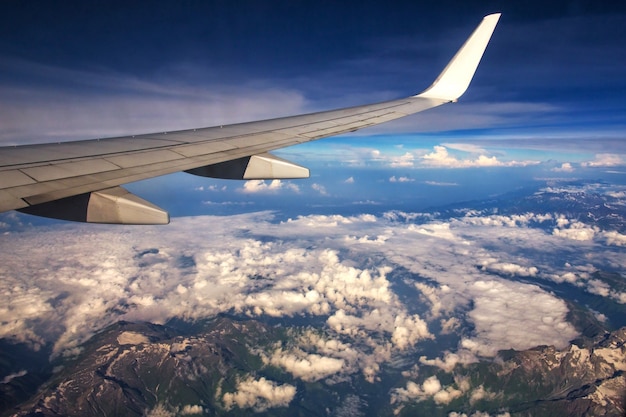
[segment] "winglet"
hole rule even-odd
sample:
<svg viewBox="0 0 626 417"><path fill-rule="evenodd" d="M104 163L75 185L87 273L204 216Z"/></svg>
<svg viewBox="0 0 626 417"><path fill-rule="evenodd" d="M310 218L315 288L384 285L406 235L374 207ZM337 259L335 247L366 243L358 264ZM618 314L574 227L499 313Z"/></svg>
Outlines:
<svg viewBox="0 0 626 417"><path fill-rule="evenodd" d="M456 101L467 89L471 81L501 14L496 13L484 17L482 21L429 88L415 96L419 97L443 99L451 101Z"/></svg>

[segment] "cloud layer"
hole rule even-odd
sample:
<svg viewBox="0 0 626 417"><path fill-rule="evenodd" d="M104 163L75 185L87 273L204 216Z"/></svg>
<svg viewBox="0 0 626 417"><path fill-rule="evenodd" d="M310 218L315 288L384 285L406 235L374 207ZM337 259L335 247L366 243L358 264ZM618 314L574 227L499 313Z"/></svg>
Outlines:
<svg viewBox="0 0 626 417"><path fill-rule="evenodd" d="M389 212L381 216L308 215L277 222L270 212L236 216L175 218L169 227L100 227L66 224L51 229L1 235L0 337L37 345L53 342L55 355L75 355L77 346L100 329L118 320L138 320L162 323L173 317L195 320L226 312L257 318L279 318L285 321L308 316L320 324L307 328L294 327L288 340L258 353L264 361L304 381L341 381L358 374L373 383L383 366L418 349L422 342L437 342L442 334L454 341L439 357L423 357L419 362L451 372L455 366L494 356L502 349L525 349L544 344L563 347L579 333L569 321L567 303L538 284L568 285L618 303L626 304L626 292L607 283L596 271L626 268L623 256L623 235L616 231L586 226L576 219L557 213L530 213L507 215L465 210L445 219L426 213ZM277 391L270 381L243 380L237 392L224 397L226 406L258 409L284 403L291 392ZM430 397L444 404L459 395L460 385L435 389L435 380L430 385L408 385L397 393L397 401ZM267 396L253 396L250 392L267 388ZM125 341L133 342L133 335L125 335Z"/></svg>

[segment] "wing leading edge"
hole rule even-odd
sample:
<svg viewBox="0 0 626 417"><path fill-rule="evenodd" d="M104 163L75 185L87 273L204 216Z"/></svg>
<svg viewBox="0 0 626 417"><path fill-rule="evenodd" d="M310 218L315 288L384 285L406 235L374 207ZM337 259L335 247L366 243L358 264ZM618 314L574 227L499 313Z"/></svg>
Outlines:
<svg viewBox="0 0 626 417"><path fill-rule="evenodd" d="M499 13L486 16L430 87L419 94L402 99L323 112L231 125L106 139L0 148L0 212L14 210L47 217L86 222L126 224L165 224L170 221L167 212L123 189L122 184L181 171L214 178L248 179L301 178L308 177L307 169L269 154L272 150L357 130L406 116L456 100L466 91L500 17Z"/></svg>

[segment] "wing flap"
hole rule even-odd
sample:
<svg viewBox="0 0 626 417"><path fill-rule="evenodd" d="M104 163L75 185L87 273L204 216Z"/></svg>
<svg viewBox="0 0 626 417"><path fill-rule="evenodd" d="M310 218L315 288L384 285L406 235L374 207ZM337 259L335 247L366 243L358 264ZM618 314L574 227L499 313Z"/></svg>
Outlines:
<svg viewBox="0 0 626 417"><path fill-rule="evenodd" d="M196 156L200 156L212 154L232 150L237 148L233 144L221 141L213 140L214 141L179 146L173 149L173 151L185 157L190 158Z"/></svg>
<svg viewBox="0 0 626 417"><path fill-rule="evenodd" d="M84 158L99 157L149 149L157 149L180 144L181 142L160 140L149 135L141 138L133 136L122 138L98 139L37 145L30 145L7 147L0 148L0 170L5 167L16 166L40 165L54 163L61 163Z"/></svg>
<svg viewBox="0 0 626 417"><path fill-rule="evenodd" d="M8 188L30 184L35 184L36 182L33 178L29 176L18 170L9 170L1 172L2 178L2 183Z"/></svg>
<svg viewBox="0 0 626 417"><path fill-rule="evenodd" d="M153 150L141 152L134 152L132 153L106 157L105 159L119 168L133 168L131 167L150 165L156 163L172 161L184 158L184 156L172 150L168 149L163 150L159 149L157 150Z"/></svg>
<svg viewBox="0 0 626 417"><path fill-rule="evenodd" d="M18 209L24 207L28 207L28 203L16 196L4 190L0 190L0 212Z"/></svg>
<svg viewBox="0 0 626 417"><path fill-rule="evenodd" d="M121 224L139 224L144 225L151 224L169 224L169 216L167 212L153 204L138 197L121 187L114 187L104 190L68 197L21 209L22 212L56 219L94 223Z"/></svg>
<svg viewBox="0 0 626 417"><path fill-rule="evenodd" d="M25 174L39 183L44 182L83 175L87 175L119 169L119 166L112 163L104 159L91 159L87 160L61 163L52 165L44 165L21 169L21 172Z"/></svg>

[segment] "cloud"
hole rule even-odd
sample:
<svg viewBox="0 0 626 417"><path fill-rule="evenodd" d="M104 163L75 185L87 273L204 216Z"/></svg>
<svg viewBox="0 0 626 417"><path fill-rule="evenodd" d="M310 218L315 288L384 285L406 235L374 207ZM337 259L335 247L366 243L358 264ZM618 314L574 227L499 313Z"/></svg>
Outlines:
<svg viewBox="0 0 626 417"><path fill-rule="evenodd" d="M393 176L389 178L389 182L395 183L396 182L402 183L405 182L414 182L415 180L408 177L402 176L397 178L394 176Z"/></svg>
<svg viewBox="0 0 626 417"><path fill-rule="evenodd" d="M174 218L166 230L155 227L118 227L65 224L42 231L15 233L0 243L4 279L0 283L0 337L30 343L34 347L53 342L56 355L75 353L74 348L101 329L119 320L143 320L162 324L174 316L193 321L225 312L257 318L317 317L322 339L304 338L295 345L284 345L274 360L294 370L310 368L301 378L340 379L359 372L369 381L375 381L382 365L419 347L426 340L437 340L440 332L462 340L456 351L424 362L447 370L461 355L494 356L499 349L524 348L542 344L564 345L578 333L567 321L567 305L555 295L535 285L519 282L519 276L576 286L592 294L623 302L626 295L592 276L596 270L626 267L621 251L622 235L612 230L594 229L592 240L576 240L551 233L555 230L586 230L578 222L558 213L495 214L491 211L461 211L443 221L436 214L393 211L380 215L307 215L279 222L268 212L222 217ZM407 294L397 293L399 279L404 281ZM316 371L323 364L335 372ZM277 348L264 352L271 359ZM537 242L541 242L541 256L537 257ZM588 251L590 242L600 250Z"/></svg>
<svg viewBox="0 0 626 417"><path fill-rule="evenodd" d="M431 220L436 217L429 213L409 213L397 210L394 210L383 213L383 218L389 221L394 222L410 223L415 222L419 220Z"/></svg>
<svg viewBox="0 0 626 417"><path fill-rule="evenodd" d="M207 200L203 200L201 204L208 206L248 206L256 204L254 203L256 202L250 201L228 201L216 202Z"/></svg>
<svg viewBox="0 0 626 417"><path fill-rule="evenodd" d="M10 374L4 377L0 383L1 384L7 384L16 378L19 378L26 375L28 372L25 370L18 371L20 372Z"/></svg>
<svg viewBox="0 0 626 417"><path fill-rule="evenodd" d="M148 417L175 417L176 413L170 410L166 405L160 403L156 405L155 406L155 407L147 412L146 415Z"/></svg>
<svg viewBox="0 0 626 417"><path fill-rule="evenodd" d="M370 159L375 162L381 163L392 168L410 168L414 167L416 159L415 155L411 152L407 152L402 155L384 155L381 151L377 150L370 150Z"/></svg>
<svg viewBox="0 0 626 417"><path fill-rule="evenodd" d="M574 169L571 164L572 163L562 163L560 167L558 167L551 169L551 171L558 172L567 172L569 173L574 171Z"/></svg>
<svg viewBox="0 0 626 417"><path fill-rule="evenodd" d="M140 344L149 343L150 341L146 336L135 332L129 332L127 331L122 333L118 336L117 340L120 345L136 345Z"/></svg>
<svg viewBox="0 0 626 417"><path fill-rule="evenodd" d="M503 162L498 160L495 156L488 156L481 154L475 159L459 159L449 154L448 149L444 146L435 146L433 152L421 156L420 160L420 164L427 167L448 168L466 168L489 167L504 167L525 166L538 164L538 161L524 161L520 162L514 161Z"/></svg>
<svg viewBox="0 0 626 417"><path fill-rule="evenodd" d="M449 149L457 150L462 151L467 153L480 154L485 154L489 152L482 147L475 144L463 143L444 143L441 145Z"/></svg>
<svg viewBox="0 0 626 417"><path fill-rule="evenodd" d="M376 201L370 200L363 200L359 201L355 201L351 203L354 205L380 205L381 203Z"/></svg>
<svg viewBox="0 0 626 417"><path fill-rule="evenodd" d="M592 279L587 282L589 292L593 294L599 295L603 297L608 297L611 292L610 286L606 282L596 279Z"/></svg>
<svg viewBox="0 0 626 417"><path fill-rule="evenodd" d="M595 155L595 160L581 163L581 166L586 167L592 168L599 167L613 167L623 165L625 165L626 163L623 156L621 155L609 153L601 153Z"/></svg>
<svg viewBox="0 0 626 417"><path fill-rule="evenodd" d="M393 344L401 350L404 350L415 345L419 340L426 339L432 339L435 337L429 332L427 323L417 315L407 316L400 315L395 318L394 327L391 340Z"/></svg>
<svg viewBox="0 0 626 417"><path fill-rule="evenodd" d="M526 267L518 265L513 263L504 262L499 262L489 263L487 262L483 264L482 268L491 272L499 273L509 275L514 275L526 277L532 277L537 276L539 270L535 267Z"/></svg>
<svg viewBox="0 0 626 417"><path fill-rule="evenodd" d="M278 349L272 355L268 360L268 363L282 368L291 373L294 377L299 378L305 381L312 382L325 378L333 374L340 372L344 366L344 361L340 359L313 354L308 354L299 350L288 353Z"/></svg>
<svg viewBox="0 0 626 417"><path fill-rule="evenodd" d="M345 381L348 375L360 372L368 382L374 382L380 369L380 364L390 360L392 347L383 341L367 335L362 329L352 334L353 338L346 339L345 336L330 337L328 331L322 333L318 330L313 330L309 328L299 332L291 331L293 338L288 342L289 346L284 343L274 350L261 354L265 363L271 363L284 369L293 375L307 381L316 381L324 378L327 382L334 382ZM343 337L343 341L338 339Z"/></svg>
<svg viewBox="0 0 626 417"><path fill-rule="evenodd" d="M449 373L459 364L468 364L477 362L478 358L471 352L467 350L462 349L455 353L451 352L445 352L443 359L438 358L432 359L428 359L424 356L419 357L419 362L425 365L434 366L439 368Z"/></svg>
<svg viewBox="0 0 626 417"><path fill-rule="evenodd" d="M492 416L492 415L487 412L477 411L475 411L470 414L465 413L461 412L450 412L447 417L511 417L510 413L509 412L499 413Z"/></svg>
<svg viewBox="0 0 626 417"><path fill-rule="evenodd" d="M151 228L139 229L132 243L113 246L105 242L118 242L119 229L103 229L96 242L80 233L63 235L64 252L52 254L49 250L41 252L47 260L52 255L56 261L47 263L47 274L41 276L34 261L26 269L39 287L24 293L14 275L4 283L13 293L4 305L4 317L10 317L0 329L2 335L42 342L43 329L31 324L48 316L55 317L53 326L43 332L55 337L57 351L71 348L98 329L118 319L164 322L171 317L199 318L230 310L254 316L284 317L299 314L326 315L328 330L357 339L367 335L376 344L389 339L393 348L402 351L410 348L420 341L433 337L424 318L410 313L393 291L388 278L389 267L370 269L351 266L349 260L342 260L336 251L328 249L306 249L297 244L323 235L327 243L338 250L349 244L353 250L360 250L357 244L371 248L371 242L378 242L379 251L390 261L412 269L418 264L398 256L403 253L414 253L419 262L446 262L436 268L457 275L441 253L463 244L455 230L461 227L484 228L497 226L433 222L417 226L401 222L394 225L398 220L420 218L411 214L390 213L387 220L370 215L351 216L327 215L304 216L273 225L264 221L263 214L233 217L226 224L220 218L174 219L166 239L161 238L159 250L139 251L135 247L152 248ZM456 280L441 283L437 292L429 295L432 303L431 317L439 317L444 303L454 312L457 291L467 291ZM251 221L259 233L276 237L284 243L263 242L237 237L237 229ZM199 224L211 225L211 234L220 233L225 239L208 239L200 243L187 237L199 233ZM77 262L71 259L95 244L108 250ZM175 265L180 255L193 259L193 273L181 271ZM10 270L25 270L18 255L9 257L3 265ZM43 248L48 246L31 242L14 245L14 251L21 247ZM126 300L127 306L116 316L107 312L119 311L118 300ZM39 249L30 249L29 259L39 259ZM444 239L447 249L441 250L441 244L424 238ZM50 301L60 294L65 294L53 308ZM251 276L274 277L270 280L251 280ZM468 258L470 272L477 260ZM360 369L374 369L371 364L363 364ZM448 275L440 273L433 278L440 280ZM404 245L410 246L412 251L401 251ZM345 362L347 373L354 370ZM363 233L365 227L373 236ZM432 248L432 254L423 251ZM459 275L472 276L473 272Z"/></svg>
<svg viewBox="0 0 626 417"><path fill-rule="evenodd" d="M283 190L287 190L296 193L300 192L299 188L297 185L290 182L286 182L279 180L273 180L269 182L269 183L263 180L249 180L244 183L243 187L238 189L239 192L249 194L275 194Z"/></svg>
<svg viewBox="0 0 626 417"><path fill-rule="evenodd" d="M405 388L397 388L392 391L391 404L413 401L423 401L427 399L433 399L436 404L448 404L453 400L463 395L463 391L452 386L444 388L438 378L434 375L424 380L423 384L418 384L412 381L408 381Z"/></svg>
<svg viewBox="0 0 626 417"><path fill-rule="evenodd" d="M196 191L206 191L215 192L224 191L228 190L226 185L224 185L220 187L217 185L213 184L213 185L204 186L200 186L193 189Z"/></svg>
<svg viewBox="0 0 626 417"><path fill-rule="evenodd" d="M222 79L212 82L206 80L222 78L212 74L210 68L203 68L203 82L198 83L186 74L175 74L171 77L138 78L133 75L103 70L89 71L70 69L3 57L3 64L11 71L27 75L34 83L29 85L0 85L0 94L4 99L0 105L0 142L6 145L32 142L33 138L40 142L107 137L193 128L264 119L307 111L308 105L302 93L295 90L251 79L237 85L229 84Z"/></svg>
<svg viewBox="0 0 626 417"><path fill-rule="evenodd" d="M467 224L509 228L517 228L521 226L527 226L531 223L535 222L540 224L548 221L553 220L554 216L550 213L540 214L535 213L513 214L509 215L485 214L481 212L468 211L462 219L463 222Z"/></svg>
<svg viewBox="0 0 626 417"><path fill-rule="evenodd" d="M394 121L387 126L375 126L364 132L357 132L356 135L372 134L407 133L427 133L468 129L495 128L505 126L537 126L538 122L545 123L564 109L548 102L506 101L499 101L498 103L488 102L457 103L453 106L444 106L427 116L423 114L404 118ZM542 132L545 132L545 125L542 125Z"/></svg>
<svg viewBox="0 0 626 417"><path fill-rule="evenodd" d="M511 348L521 350L544 344L553 345L560 349L579 334L567 320L568 309L565 302L532 285L491 280L493 281L476 281L467 289L474 294L474 307L467 316L475 326L477 336L463 339L461 343L462 347L478 355L485 356L494 356L498 350ZM532 304L532 311L528 308Z"/></svg>
<svg viewBox="0 0 626 417"><path fill-rule="evenodd" d="M435 186L447 186L445 187L452 186L458 186L458 183L451 182L447 182L429 181L424 181L425 184Z"/></svg>
<svg viewBox="0 0 626 417"><path fill-rule="evenodd" d="M367 214L356 216L330 215L319 215L299 216L295 219L288 219L286 223L296 226L312 227L314 229L317 227L336 227L340 225L350 225L364 223L374 223L378 220L374 215Z"/></svg>
<svg viewBox="0 0 626 417"><path fill-rule="evenodd" d="M314 182L311 186L312 189L316 191L320 194L324 196L328 196L329 195L325 187L319 184L315 183Z"/></svg>
<svg viewBox="0 0 626 417"><path fill-rule="evenodd" d="M305 99L303 92L279 85L270 85L267 80L248 79L238 84L225 82L218 69L213 73L211 68L177 70L169 77L156 77L139 79L133 75L103 71L81 71L15 60L8 64L14 72L26 74L49 87L33 89L28 86L4 87L1 94L14 106L5 106L0 113L6 115L0 125L10 127L11 135L0 139L4 141L37 137L41 138L49 131L50 139L64 137L84 138L124 134L133 133L215 125L268 118L320 109ZM493 126L522 119L526 122L532 117L554 112L556 107L543 103L502 103L495 104L487 103L457 104L453 110L445 110L421 119L416 129L415 120L402 120L375 128L369 133L430 131L434 130ZM186 72L201 71L203 76L201 84ZM381 101L389 97L389 92L378 93ZM352 104L356 101L340 100L339 106ZM30 123L24 115L30 115ZM364 98L356 97L357 103ZM322 108L329 108L327 102ZM190 79L188 83L179 81ZM107 92L99 94L92 91Z"/></svg>
<svg viewBox="0 0 626 417"><path fill-rule="evenodd" d="M429 236L447 240L460 240L451 229L449 223L436 223L431 223L419 226L413 224L409 225L408 230L417 232L417 233Z"/></svg>
<svg viewBox="0 0 626 417"><path fill-rule="evenodd" d="M360 237L354 236L348 236L344 239L349 242L356 242L364 244L384 244L389 238L389 236L383 235L374 236L370 237L369 235L365 235Z"/></svg>
<svg viewBox="0 0 626 417"><path fill-rule="evenodd" d="M423 298L427 300L431 303L431 307L430 314L432 318L436 318L441 316L442 310L444 310L440 295L442 293L448 292L451 289L446 285L439 288L436 288L420 282L416 282L414 285L421 293Z"/></svg>
<svg viewBox="0 0 626 417"><path fill-rule="evenodd" d="M236 406L241 409L251 408L258 412L263 412L270 408L283 407L287 407L294 397L296 393L296 388L292 385L288 384L278 385L276 382L268 380L263 377L257 380L249 376L248 378L237 383L237 391L233 393L225 393L222 398L225 408L229 410Z"/></svg>
<svg viewBox="0 0 626 417"><path fill-rule="evenodd" d="M607 194L606 195L616 199L622 199L626 198L626 191L609 191L605 193Z"/></svg>
<svg viewBox="0 0 626 417"><path fill-rule="evenodd" d="M204 412L204 408L200 405L186 405L181 409L180 414L185 415L203 414Z"/></svg>
<svg viewBox="0 0 626 417"><path fill-rule="evenodd" d="M470 404L473 404L477 402L485 399L490 400L496 397L498 395L494 393L486 390L485 390L483 385L480 385L480 386L473 390L470 396Z"/></svg>
<svg viewBox="0 0 626 417"><path fill-rule="evenodd" d="M605 238L608 245L622 246L626 246L626 235L620 233L616 231L606 231L601 234L604 238Z"/></svg>
<svg viewBox="0 0 626 417"><path fill-rule="evenodd" d="M501 167L526 167L541 164L541 160L511 160L504 151L496 150L489 151L473 145L463 146L459 143L449 148L443 145L434 146L432 150L421 148L396 147L392 149L375 149L364 147L344 145L331 154L325 153L313 153L315 158L335 161L339 159L352 166L381 166L389 168L420 169L430 169L434 168L445 169ZM505 142L499 148L506 149L511 148L511 143ZM404 153L398 154L400 148Z"/></svg>
<svg viewBox="0 0 626 417"><path fill-rule="evenodd" d="M557 219L557 227L553 229L553 235L567 239L582 241L592 241L596 235L600 230L596 227L589 226L579 221L571 221L563 216Z"/></svg>
<svg viewBox="0 0 626 417"><path fill-rule="evenodd" d="M344 182L344 183L349 184L354 184L355 180L354 181L354 177L350 176L352 177L347 178Z"/></svg>
<svg viewBox="0 0 626 417"><path fill-rule="evenodd" d="M390 158L389 166L393 168L406 168L414 166L415 156L408 152L400 156L395 156Z"/></svg>
<svg viewBox="0 0 626 417"><path fill-rule="evenodd" d="M565 282L573 284L577 283L578 281L588 279L590 276L590 274L585 272L576 272L569 271L559 274L554 274L549 277L556 282L561 283Z"/></svg>

